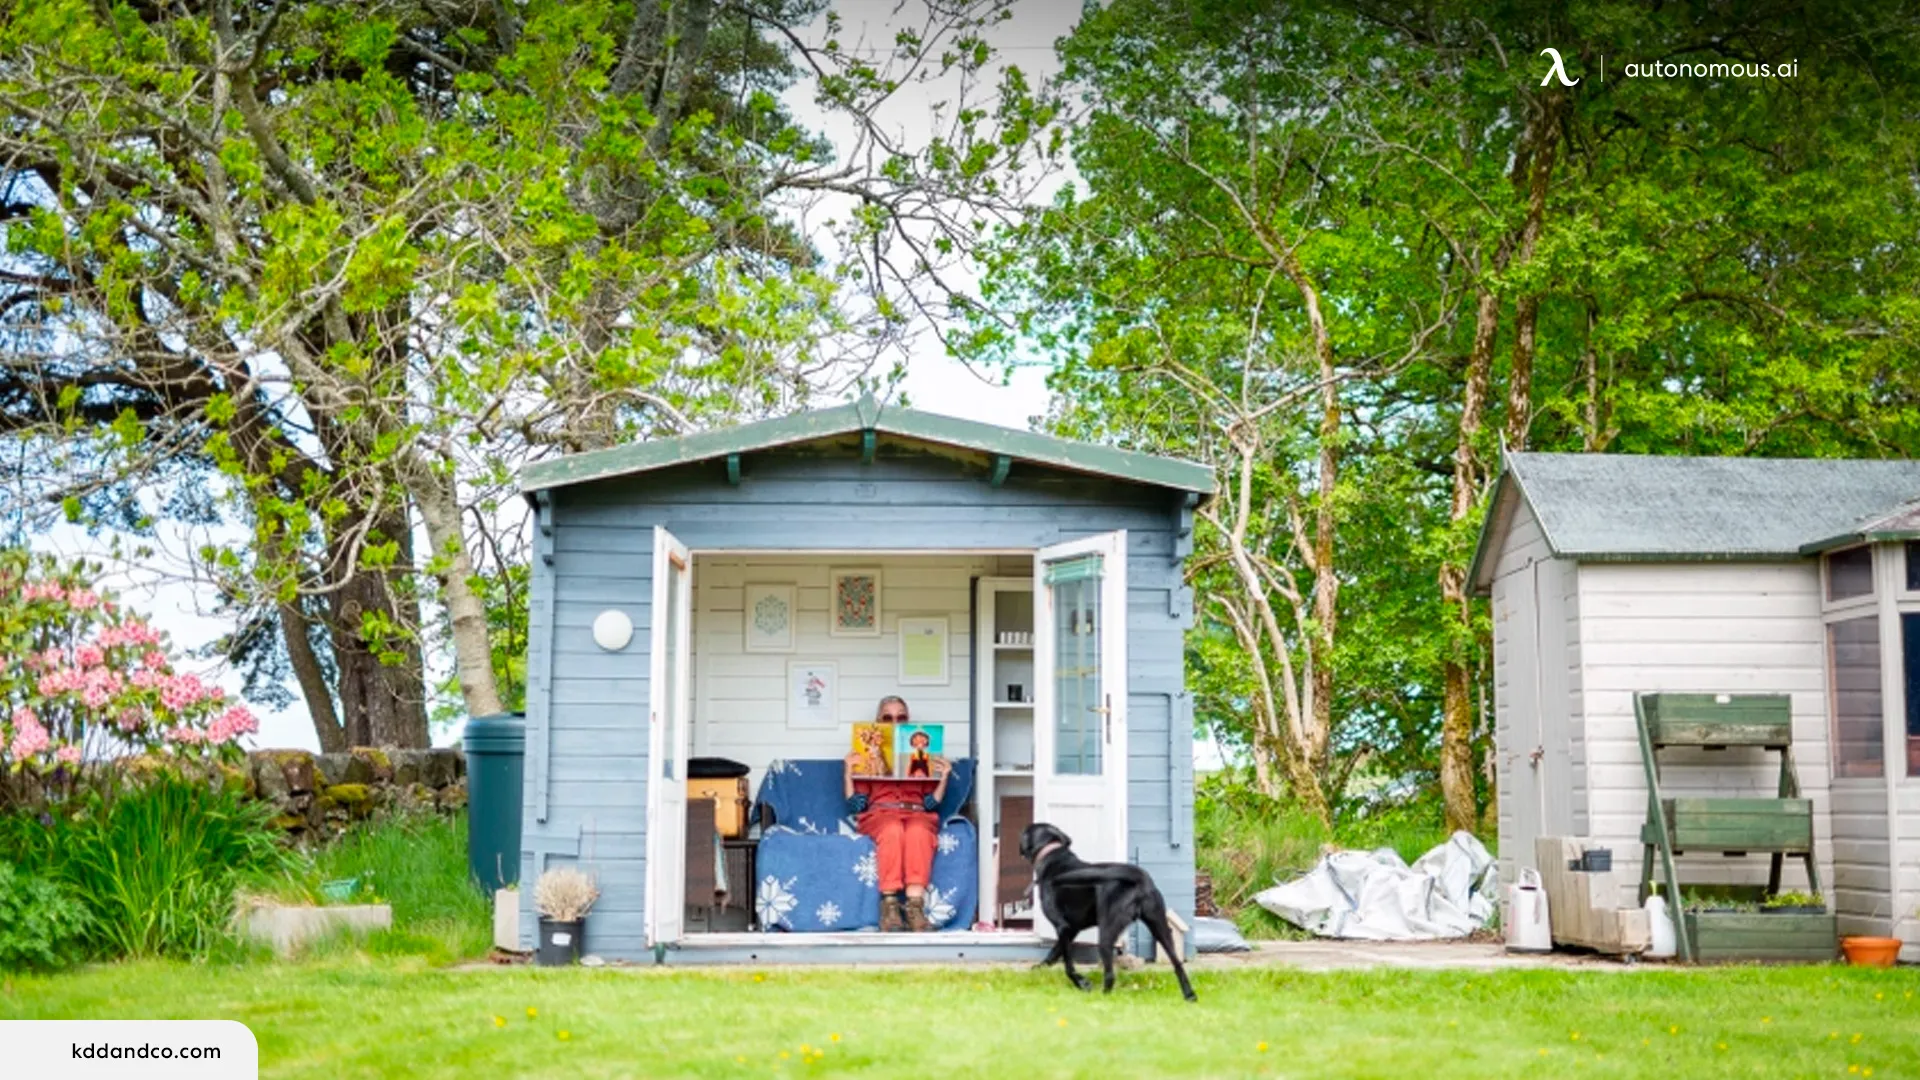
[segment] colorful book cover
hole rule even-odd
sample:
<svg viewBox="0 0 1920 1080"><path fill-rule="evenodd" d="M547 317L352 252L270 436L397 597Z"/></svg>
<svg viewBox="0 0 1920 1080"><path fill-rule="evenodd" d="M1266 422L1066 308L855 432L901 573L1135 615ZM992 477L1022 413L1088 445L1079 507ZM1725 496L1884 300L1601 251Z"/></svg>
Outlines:
<svg viewBox="0 0 1920 1080"><path fill-rule="evenodd" d="M853 724L851 752L863 756L869 762L877 763L877 768L855 766L855 775L868 775L886 777L894 776L894 745L890 725L877 722L865 722Z"/></svg>
<svg viewBox="0 0 1920 1080"><path fill-rule="evenodd" d="M937 724L895 724L893 755L895 776L900 778L933 780L932 758L943 754L943 725Z"/></svg>

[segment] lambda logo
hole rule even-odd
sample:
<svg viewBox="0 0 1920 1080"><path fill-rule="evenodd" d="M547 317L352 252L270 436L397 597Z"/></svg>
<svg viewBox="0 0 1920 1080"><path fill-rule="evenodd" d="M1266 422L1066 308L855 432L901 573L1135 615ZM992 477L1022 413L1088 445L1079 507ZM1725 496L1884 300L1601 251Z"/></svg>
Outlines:
<svg viewBox="0 0 1920 1080"><path fill-rule="evenodd" d="M1557 76L1563 86L1571 87L1578 84L1578 79L1569 80L1566 74L1563 60L1556 48L1548 47L1541 50L1541 55L1550 56L1553 62L1547 74L1539 85L1546 86Z"/></svg>

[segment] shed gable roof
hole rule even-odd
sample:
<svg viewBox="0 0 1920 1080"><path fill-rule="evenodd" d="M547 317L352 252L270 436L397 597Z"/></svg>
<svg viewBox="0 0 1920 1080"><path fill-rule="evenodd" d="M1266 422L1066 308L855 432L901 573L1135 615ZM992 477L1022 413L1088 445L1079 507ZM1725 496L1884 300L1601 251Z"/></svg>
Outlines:
<svg viewBox="0 0 1920 1080"><path fill-rule="evenodd" d="M1071 440L895 406L881 406L869 394L855 402L717 430L569 455L529 465L521 471L520 486L525 493L629 475L741 453L769 450L868 430L1076 471L1205 495L1214 491L1213 471L1197 463Z"/></svg>
<svg viewBox="0 0 1920 1080"><path fill-rule="evenodd" d="M1882 519L1899 519L1920 493L1920 462L1891 460L1741 458L1567 453L1510 453L1505 456L1493 503L1481 532L1469 580L1484 591L1511 512L1505 502L1520 497L1532 508L1554 556L1594 561L1722 560L1794 558L1867 536L1869 526Z"/></svg>

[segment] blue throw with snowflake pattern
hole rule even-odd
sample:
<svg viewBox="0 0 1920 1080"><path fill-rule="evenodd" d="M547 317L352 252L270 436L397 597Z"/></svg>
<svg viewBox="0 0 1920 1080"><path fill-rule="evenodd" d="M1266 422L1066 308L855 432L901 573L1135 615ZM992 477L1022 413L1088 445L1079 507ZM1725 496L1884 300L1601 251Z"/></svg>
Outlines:
<svg viewBox="0 0 1920 1080"><path fill-rule="evenodd" d="M811 932L875 929L880 919L876 856L872 840L860 834L844 815L843 762L839 759L773 761L762 781L757 798L771 813L775 823L763 833L756 856L756 910L763 929ZM971 787L973 760L956 759L940 811L942 820L925 904L929 920L939 930L966 930L973 925L978 893L978 842L974 824L957 814Z"/></svg>

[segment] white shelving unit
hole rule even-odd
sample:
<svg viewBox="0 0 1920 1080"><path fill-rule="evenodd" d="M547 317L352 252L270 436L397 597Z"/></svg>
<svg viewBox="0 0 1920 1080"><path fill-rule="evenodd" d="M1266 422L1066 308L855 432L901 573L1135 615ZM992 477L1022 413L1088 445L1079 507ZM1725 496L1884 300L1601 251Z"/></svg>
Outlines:
<svg viewBox="0 0 1920 1080"><path fill-rule="evenodd" d="M982 577L979 584L973 640L990 646L975 650L977 713L974 719L980 764L976 779L981 841L979 918L997 925L1031 920L1025 897L1007 898L1010 906L1003 911L998 890L1001 845L1018 845L1018 836L999 836L1000 804L1002 796L1033 797L1034 737L1034 589L1031 577Z"/></svg>

